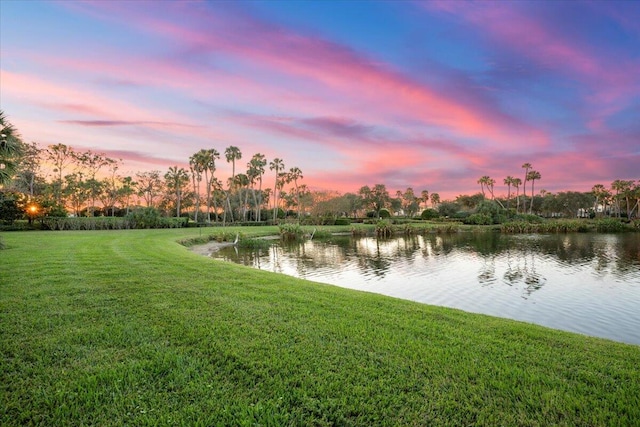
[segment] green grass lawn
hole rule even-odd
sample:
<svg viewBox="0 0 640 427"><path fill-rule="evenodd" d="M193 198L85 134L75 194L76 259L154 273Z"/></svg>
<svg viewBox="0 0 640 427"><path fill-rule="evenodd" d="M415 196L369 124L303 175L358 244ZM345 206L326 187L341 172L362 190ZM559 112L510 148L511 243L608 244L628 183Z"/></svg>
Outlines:
<svg viewBox="0 0 640 427"><path fill-rule="evenodd" d="M26 232L2 233L6 247L0 254L0 425L175 425L204 426L221 425L272 426L293 425L420 425L607 426L640 424L640 348L516 322L323 285L206 258L190 252L176 241L214 230L178 229L81 232ZM272 232L276 230L243 228L244 234Z"/></svg>

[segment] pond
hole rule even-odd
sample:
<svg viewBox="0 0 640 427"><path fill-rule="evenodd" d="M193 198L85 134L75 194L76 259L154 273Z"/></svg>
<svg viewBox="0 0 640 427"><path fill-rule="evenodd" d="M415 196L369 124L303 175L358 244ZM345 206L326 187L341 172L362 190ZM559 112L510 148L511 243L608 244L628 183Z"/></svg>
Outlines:
<svg viewBox="0 0 640 427"><path fill-rule="evenodd" d="M294 243L275 242L270 248L255 249L223 248L211 256L265 270L282 273L310 280L436 305L530 322L554 328L640 345L640 233L612 234L587 233L542 235L509 235L497 233L456 233L390 238L337 236L324 240L317 239Z"/></svg>

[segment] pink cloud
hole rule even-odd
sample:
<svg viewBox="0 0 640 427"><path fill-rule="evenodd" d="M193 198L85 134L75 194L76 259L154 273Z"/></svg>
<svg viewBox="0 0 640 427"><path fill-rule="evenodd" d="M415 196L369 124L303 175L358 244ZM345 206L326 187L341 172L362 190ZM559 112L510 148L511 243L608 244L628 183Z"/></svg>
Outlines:
<svg viewBox="0 0 640 427"><path fill-rule="evenodd" d="M632 99L640 94L640 87L636 76L640 75L640 60L636 57L621 57L609 52L595 52L593 47L574 38L567 37L562 28L557 28L529 13L517 4L510 7L501 2L460 2L436 0L428 2L420 2L420 6L428 10L438 10L452 14L472 24L482 33L483 38L486 33L495 45L507 47L510 51L534 61L542 70L552 70L580 83L590 90L585 100L597 108L598 114L588 113L587 124L592 130L602 130L606 118L620 111L627 106ZM630 22L628 18L621 17L612 6L601 8L633 31L638 31L638 25ZM596 3L576 7L597 7L605 5Z"/></svg>
<svg viewBox="0 0 640 427"><path fill-rule="evenodd" d="M221 16L215 8L199 10L195 13L190 9L174 6L189 25L182 25L167 21L154 10L152 14L131 9L123 10L117 6L100 4L96 7L106 7L113 13L122 14L121 18L142 20L141 26L176 43L181 42L185 51L199 56L210 55L214 58L232 58L241 75L244 68L251 69L253 74L273 74L287 80L287 84L311 85L317 90L329 91L330 96L338 96L343 103L347 100L348 107L342 107L343 113L347 109L376 123L390 123L398 116L463 136L498 141L510 141L516 129L509 130L503 113L493 114L480 107L471 107L416 81L389 66L357 53L349 48L315 36L296 34L284 28L267 24L245 15ZM520 123L519 135L525 127L527 138L532 143L545 143L546 138L543 132ZM117 19L111 14L109 19Z"/></svg>

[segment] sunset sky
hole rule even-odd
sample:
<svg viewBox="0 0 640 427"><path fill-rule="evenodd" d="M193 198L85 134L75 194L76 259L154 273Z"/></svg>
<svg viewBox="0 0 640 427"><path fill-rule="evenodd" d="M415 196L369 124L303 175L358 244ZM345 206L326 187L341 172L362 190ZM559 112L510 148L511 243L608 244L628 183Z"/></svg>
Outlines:
<svg viewBox="0 0 640 427"><path fill-rule="evenodd" d="M529 161L542 177L535 189L589 191L596 182L608 185L615 179L640 179L640 1L414 1L183 1L177 2L112 1L0 1L0 107L26 140L43 146L62 142L79 151L91 150L124 160L123 173L157 169L164 173L172 165L187 166L189 156L204 147L221 151L233 144L244 153L236 169L242 169L255 152L283 159L286 167L299 167L309 188L356 192L361 186L384 183L391 192L411 186L416 191L439 192L443 199L479 192L478 178L486 174L497 180L497 194L507 194L502 182L508 174L523 178L522 164ZM231 175L231 165L220 159L219 176ZM273 179L268 171L264 183Z"/></svg>

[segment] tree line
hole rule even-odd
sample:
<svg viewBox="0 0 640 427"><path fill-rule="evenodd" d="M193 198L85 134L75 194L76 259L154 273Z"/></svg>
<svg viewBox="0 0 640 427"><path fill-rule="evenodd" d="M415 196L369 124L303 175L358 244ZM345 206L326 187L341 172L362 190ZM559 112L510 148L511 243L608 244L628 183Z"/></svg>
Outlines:
<svg viewBox="0 0 640 427"><path fill-rule="evenodd" d="M172 165L164 172L157 170L122 175L123 162L89 150L81 152L66 144L57 144L41 147L35 143L25 144L17 131L0 110L0 219L41 216L126 216L132 209L142 207L155 209L169 216L188 216L196 222L218 223L257 222L272 221L288 216L296 218L382 217L394 215L413 217L421 213L426 219L441 216L464 219L475 214L486 215L480 218L487 222L486 211L490 211L492 218L517 214L534 214L548 216L614 216L631 218L640 214L640 180L614 180L608 188L601 184L594 185L590 192L561 192L553 194L543 189L536 193L535 185L543 176L528 163L523 163L523 179L509 175L502 180L506 190L506 197L496 195L496 180L487 175L477 179L481 192L474 195L461 195L452 200L441 201L439 193L423 189L418 193L411 187L396 191L394 197L383 184L365 185L356 192L343 194L333 191L311 191L303 182L303 172L296 166L286 169L284 159L278 158L268 161L263 153L254 153L242 167L243 152L237 146L229 146L222 153L213 148L201 149L188 157L188 168ZM223 159L231 168L231 176L224 182L220 179L219 164ZM263 181L268 169L273 178L274 187L264 188Z"/></svg>

